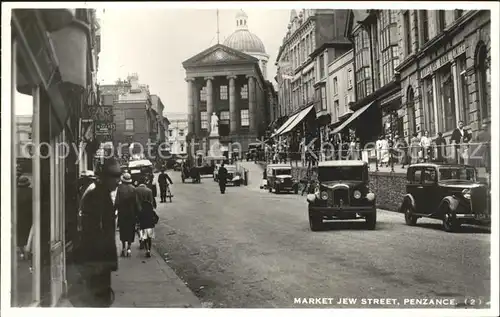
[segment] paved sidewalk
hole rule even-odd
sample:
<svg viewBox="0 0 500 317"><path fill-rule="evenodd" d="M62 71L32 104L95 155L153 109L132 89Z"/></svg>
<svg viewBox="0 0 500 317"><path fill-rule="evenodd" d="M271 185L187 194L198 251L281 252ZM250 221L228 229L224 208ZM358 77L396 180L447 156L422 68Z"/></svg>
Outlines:
<svg viewBox="0 0 500 317"><path fill-rule="evenodd" d="M119 257L119 270L113 273L112 280L113 289L115 293L115 300L112 307L129 307L152 308L193 308L201 307L201 302L175 273L165 262L159 254L153 249L151 258L146 258L144 250L140 250L138 240L132 246L132 256L128 258ZM117 239L117 244L119 252L121 252L121 245Z"/></svg>

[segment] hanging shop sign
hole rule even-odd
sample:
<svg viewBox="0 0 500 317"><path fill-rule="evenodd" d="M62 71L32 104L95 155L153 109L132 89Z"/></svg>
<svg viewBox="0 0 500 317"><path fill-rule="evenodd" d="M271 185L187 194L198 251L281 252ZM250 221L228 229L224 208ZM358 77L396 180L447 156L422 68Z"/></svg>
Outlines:
<svg viewBox="0 0 500 317"><path fill-rule="evenodd" d="M421 78L424 78L428 76L440 68L451 62L459 56L466 52L467 47L466 46L465 42L462 42L462 43L450 51L440 57L424 68L422 70L420 74L421 74Z"/></svg>
<svg viewBox="0 0 500 317"><path fill-rule="evenodd" d="M107 122L113 122L113 107L111 106L101 106L97 105L99 106L91 106L87 107L88 112L90 118L96 121Z"/></svg>

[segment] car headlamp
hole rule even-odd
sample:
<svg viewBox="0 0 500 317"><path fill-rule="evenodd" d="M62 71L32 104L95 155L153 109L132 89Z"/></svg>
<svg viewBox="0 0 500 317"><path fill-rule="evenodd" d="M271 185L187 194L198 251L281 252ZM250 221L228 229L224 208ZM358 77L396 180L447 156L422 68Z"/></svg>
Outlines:
<svg viewBox="0 0 500 317"><path fill-rule="evenodd" d="M368 193L366 196L366 197L369 201L373 201L375 198L375 194L373 193Z"/></svg>
<svg viewBox="0 0 500 317"><path fill-rule="evenodd" d="M360 191L359 190L355 190L353 194L355 199L360 199L362 195Z"/></svg>
<svg viewBox="0 0 500 317"><path fill-rule="evenodd" d="M321 199L323 200L327 200L328 198L328 193L326 191L322 191L324 192L321 192Z"/></svg>
<svg viewBox="0 0 500 317"><path fill-rule="evenodd" d="M464 189L462 192L463 197L466 199L470 200L471 198L471 190L469 189Z"/></svg>

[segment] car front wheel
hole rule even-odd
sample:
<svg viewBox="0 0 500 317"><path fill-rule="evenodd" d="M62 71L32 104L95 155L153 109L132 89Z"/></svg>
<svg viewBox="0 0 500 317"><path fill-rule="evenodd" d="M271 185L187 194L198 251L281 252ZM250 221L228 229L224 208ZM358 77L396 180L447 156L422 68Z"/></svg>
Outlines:
<svg viewBox="0 0 500 317"><path fill-rule="evenodd" d="M418 218L413 214L413 209L409 204L405 204L404 210L403 210L405 217L405 223L409 226L415 226Z"/></svg>
<svg viewBox="0 0 500 317"><path fill-rule="evenodd" d="M373 230L376 228L377 216L375 211L374 213L366 216L365 219L367 227L369 230Z"/></svg>
<svg viewBox="0 0 500 317"><path fill-rule="evenodd" d="M321 231L323 228L323 221L322 217L316 216L310 214L309 217L309 222L311 231Z"/></svg>

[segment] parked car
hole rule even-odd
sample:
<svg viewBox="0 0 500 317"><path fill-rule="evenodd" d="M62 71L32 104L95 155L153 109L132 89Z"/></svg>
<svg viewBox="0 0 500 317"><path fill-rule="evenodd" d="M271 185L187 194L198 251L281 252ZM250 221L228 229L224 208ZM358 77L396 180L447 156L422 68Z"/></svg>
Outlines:
<svg viewBox="0 0 500 317"><path fill-rule="evenodd" d="M375 198L375 194L370 191L369 184L368 163L358 160L333 161L319 162L317 169L317 181L313 193L307 195L310 230L315 231L322 230L324 226L323 220L338 220L365 219L368 229L372 230L376 228L377 212Z"/></svg>
<svg viewBox="0 0 500 317"><path fill-rule="evenodd" d="M227 170L227 185L229 185L240 186L242 182L242 178L240 173L235 165L225 165L225 167Z"/></svg>
<svg viewBox="0 0 500 317"><path fill-rule="evenodd" d="M292 190L296 195L298 192L298 183L292 178L291 171L292 169L290 165L284 164L269 164L266 169L267 179L267 187L270 193L274 190L276 194L285 191L291 192Z"/></svg>
<svg viewBox="0 0 500 317"><path fill-rule="evenodd" d="M486 184L480 183L477 178L477 172L474 166L431 163L412 164L407 171L406 194L403 199L400 210L405 216L406 225L415 226L418 219L424 217L442 220L444 230L448 232L457 231L462 224L487 224L491 222L490 192Z"/></svg>

